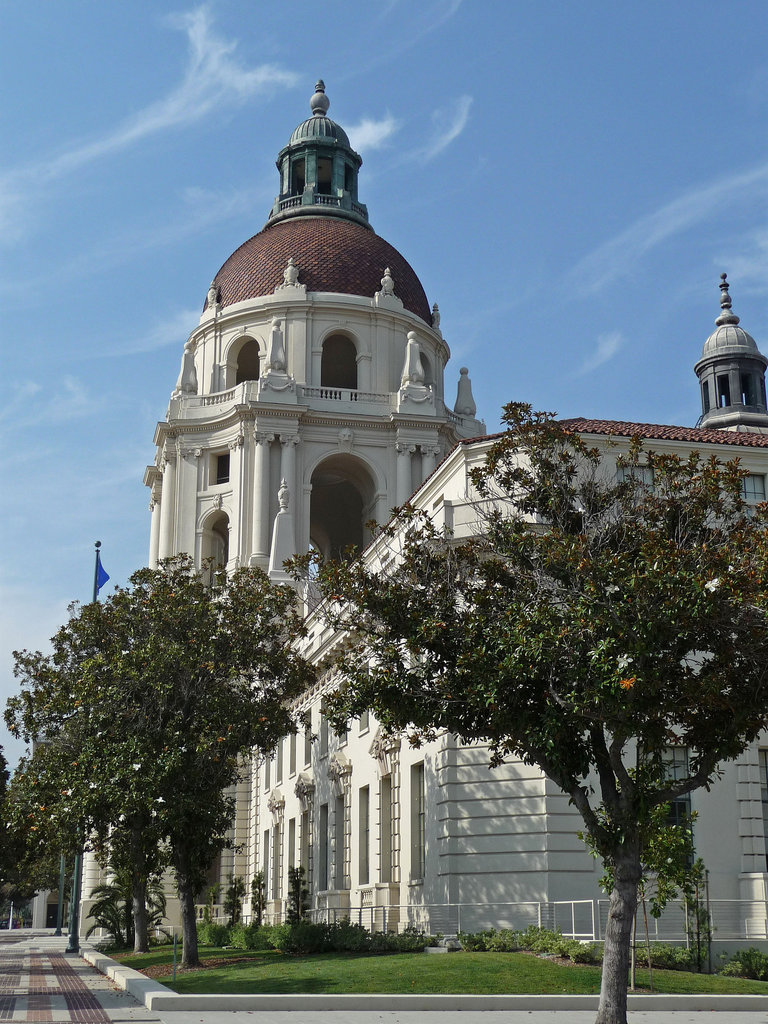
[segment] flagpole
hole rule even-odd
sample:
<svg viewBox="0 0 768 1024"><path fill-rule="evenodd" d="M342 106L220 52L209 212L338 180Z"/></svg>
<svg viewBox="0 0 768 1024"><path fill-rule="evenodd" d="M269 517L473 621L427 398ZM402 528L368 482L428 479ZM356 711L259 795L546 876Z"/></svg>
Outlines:
<svg viewBox="0 0 768 1024"><path fill-rule="evenodd" d="M82 865L83 853L81 845L77 851L75 858L71 899L73 903L69 936L69 940L66 952L78 954L80 950L79 935L79 917L82 881ZM100 555L101 541L95 541L95 555L93 593L93 602L98 601L99 581Z"/></svg>

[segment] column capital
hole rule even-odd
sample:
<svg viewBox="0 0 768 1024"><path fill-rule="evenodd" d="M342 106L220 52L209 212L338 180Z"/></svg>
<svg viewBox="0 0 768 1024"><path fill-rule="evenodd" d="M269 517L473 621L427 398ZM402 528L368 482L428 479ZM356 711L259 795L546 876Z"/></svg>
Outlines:
<svg viewBox="0 0 768 1024"><path fill-rule="evenodd" d="M280 443L285 446L297 446L300 442L300 438L298 434L288 435L280 434Z"/></svg>
<svg viewBox="0 0 768 1024"><path fill-rule="evenodd" d="M269 444L275 440L275 434L268 432L262 432L254 428L253 434L253 438L256 444Z"/></svg>
<svg viewBox="0 0 768 1024"><path fill-rule="evenodd" d="M416 444L409 444L402 442L397 442L395 447L398 455L403 455L407 454L412 455L416 452Z"/></svg>

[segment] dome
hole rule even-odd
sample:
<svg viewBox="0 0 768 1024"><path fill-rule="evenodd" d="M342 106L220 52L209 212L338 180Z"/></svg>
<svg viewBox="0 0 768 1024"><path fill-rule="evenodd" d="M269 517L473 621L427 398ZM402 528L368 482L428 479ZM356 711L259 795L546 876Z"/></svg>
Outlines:
<svg viewBox="0 0 768 1024"><path fill-rule="evenodd" d="M283 273L291 257L299 271L298 282L312 292L331 292L372 298L380 288L385 269L389 267L394 283L394 291L407 310L431 325L431 310L423 287L411 266L397 250L368 227L335 217L308 216L285 220L269 225L238 248L221 267L213 282L222 308L244 300L272 294L276 286L283 283Z"/></svg>
<svg viewBox="0 0 768 1024"><path fill-rule="evenodd" d="M314 115L300 124L291 135L288 145L292 145L311 139L322 139L333 140L351 149L349 138L345 131L334 121L326 116Z"/></svg>
<svg viewBox="0 0 768 1024"><path fill-rule="evenodd" d="M714 356L731 355L760 355L758 347L751 335L739 326L729 323L718 327L709 337L703 346L702 359Z"/></svg>

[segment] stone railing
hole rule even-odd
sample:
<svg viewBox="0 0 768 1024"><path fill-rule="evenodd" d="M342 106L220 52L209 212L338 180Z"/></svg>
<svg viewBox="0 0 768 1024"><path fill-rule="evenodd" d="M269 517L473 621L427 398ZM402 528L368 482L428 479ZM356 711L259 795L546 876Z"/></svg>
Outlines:
<svg viewBox="0 0 768 1024"><path fill-rule="evenodd" d="M390 395L385 393L376 393L343 388L327 387L314 387L306 386L300 388L301 397L333 401L352 402L362 402L378 404L390 404Z"/></svg>

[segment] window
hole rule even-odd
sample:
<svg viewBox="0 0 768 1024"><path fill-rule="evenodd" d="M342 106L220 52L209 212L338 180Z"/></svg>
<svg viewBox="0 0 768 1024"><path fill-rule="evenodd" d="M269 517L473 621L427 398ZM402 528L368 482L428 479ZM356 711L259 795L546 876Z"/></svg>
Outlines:
<svg viewBox="0 0 768 1024"><path fill-rule="evenodd" d="M718 406L720 408L724 408L731 405L730 386L728 375L717 375Z"/></svg>
<svg viewBox="0 0 768 1024"><path fill-rule="evenodd" d="M344 795L338 795L335 801L334 826L334 888L340 890L345 888L345 869L346 847L345 820L345 800Z"/></svg>
<svg viewBox="0 0 768 1024"><path fill-rule="evenodd" d="M359 881L360 885L368 884L370 872L369 861L370 833L370 789L366 786L359 789L358 811L359 809L358 826Z"/></svg>
<svg viewBox="0 0 768 1024"><path fill-rule="evenodd" d="M426 838L425 825L425 785L424 762L411 766L411 880L423 879L425 871Z"/></svg>
<svg viewBox="0 0 768 1024"><path fill-rule="evenodd" d="M308 810L303 810L301 817L301 832L300 865L305 869L307 884L310 885L310 859L309 855L310 847L310 815Z"/></svg>
<svg viewBox="0 0 768 1024"><path fill-rule="evenodd" d="M230 453L221 454L216 457L216 484L221 484L229 482L230 476Z"/></svg>
<svg viewBox="0 0 768 1024"><path fill-rule="evenodd" d="M272 855L272 863L273 867L272 876L272 898L276 900L280 898L281 893L282 871L281 857L282 837L282 828L280 824L276 824L273 828L272 833L273 846Z"/></svg>
<svg viewBox="0 0 768 1024"><path fill-rule="evenodd" d="M318 887L320 891L327 890L328 886L328 803L321 805L319 809L318 838L319 842Z"/></svg>
<svg viewBox="0 0 768 1024"><path fill-rule="evenodd" d="M755 384L755 376L749 373L741 373L740 377L741 395L741 403L747 406L757 406L757 398Z"/></svg>
<svg viewBox="0 0 768 1024"><path fill-rule="evenodd" d="M676 781L689 777L688 747L666 747L662 752L662 762L664 766L664 778L669 781ZM667 823L675 826L686 824L691 812L691 801L690 794L685 794L671 801L667 819Z"/></svg>
<svg viewBox="0 0 768 1024"><path fill-rule="evenodd" d="M328 755L329 730L329 724L324 712L321 708L319 728L320 756L322 757Z"/></svg>
<svg viewBox="0 0 768 1024"><path fill-rule="evenodd" d="M654 482L653 468L646 465L635 465L631 466L619 466L617 473L617 477L619 482L631 480L636 481L648 487L652 487Z"/></svg>
<svg viewBox="0 0 768 1024"><path fill-rule="evenodd" d="M336 734L338 741L338 746L346 746L348 739L348 725L345 723L344 727L339 730Z"/></svg>
<svg viewBox="0 0 768 1024"><path fill-rule="evenodd" d="M250 339L243 344L238 354L237 359L235 382L237 384L247 381L258 380L260 364L258 343L254 339Z"/></svg>
<svg viewBox="0 0 768 1024"><path fill-rule="evenodd" d="M365 710L361 715L359 719L359 732L362 734L368 731L370 726L370 714L368 710Z"/></svg>
<svg viewBox="0 0 768 1024"><path fill-rule="evenodd" d="M311 763L312 745L312 734L311 711L307 711L306 716L306 721L304 733L304 762L305 766L309 766Z"/></svg>
<svg viewBox="0 0 768 1024"><path fill-rule="evenodd" d="M766 868L768 871L768 749L759 749L759 762L762 806L763 828L765 838L766 856Z"/></svg>
<svg viewBox="0 0 768 1024"><path fill-rule="evenodd" d="M757 504L766 500L765 481L765 476L761 474L748 474L742 481L742 493L745 501L749 504Z"/></svg>
<svg viewBox="0 0 768 1024"><path fill-rule="evenodd" d="M295 732L291 732L289 739L289 775L293 776L296 772L297 752L297 737Z"/></svg>
<svg viewBox="0 0 768 1024"><path fill-rule="evenodd" d="M269 892L270 864L270 829L265 829L263 835L262 864L262 868L264 879L264 890L265 894Z"/></svg>
<svg viewBox="0 0 768 1024"><path fill-rule="evenodd" d="M391 775L381 776L379 787L379 815L380 855L379 878L381 882L392 882L392 782Z"/></svg>
<svg viewBox="0 0 768 1024"><path fill-rule="evenodd" d="M704 412L710 412L710 394L709 383L705 381L702 385L703 406Z"/></svg>
<svg viewBox="0 0 768 1024"><path fill-rule="evenodd" d="M282 783L283 779L283 739L278 740L276 756L276 784L278 785Z"/></svg>
<svg viewBox="0 0 768 1024"><path fill-rule="evenodd" d="M265 761L264 772L264 783L265 791L269 791L271 787L271 756L268 756Z"/></svg>
<svg viewBox="0 0 768 1024"><path fill-rule="evenodd" d="M354 342L349 338L343 335L333 335L325 339L322 350L321 361L321 387L357 390L357 352Z"/></svg>
<svg viewBox="0 0 768 1024"><path fill-rule="evenodd" d="M295 855L296 833L296 818L290 818L288 826L288 849L287 851L288 867L291 868L295 867Z"/></svg>

